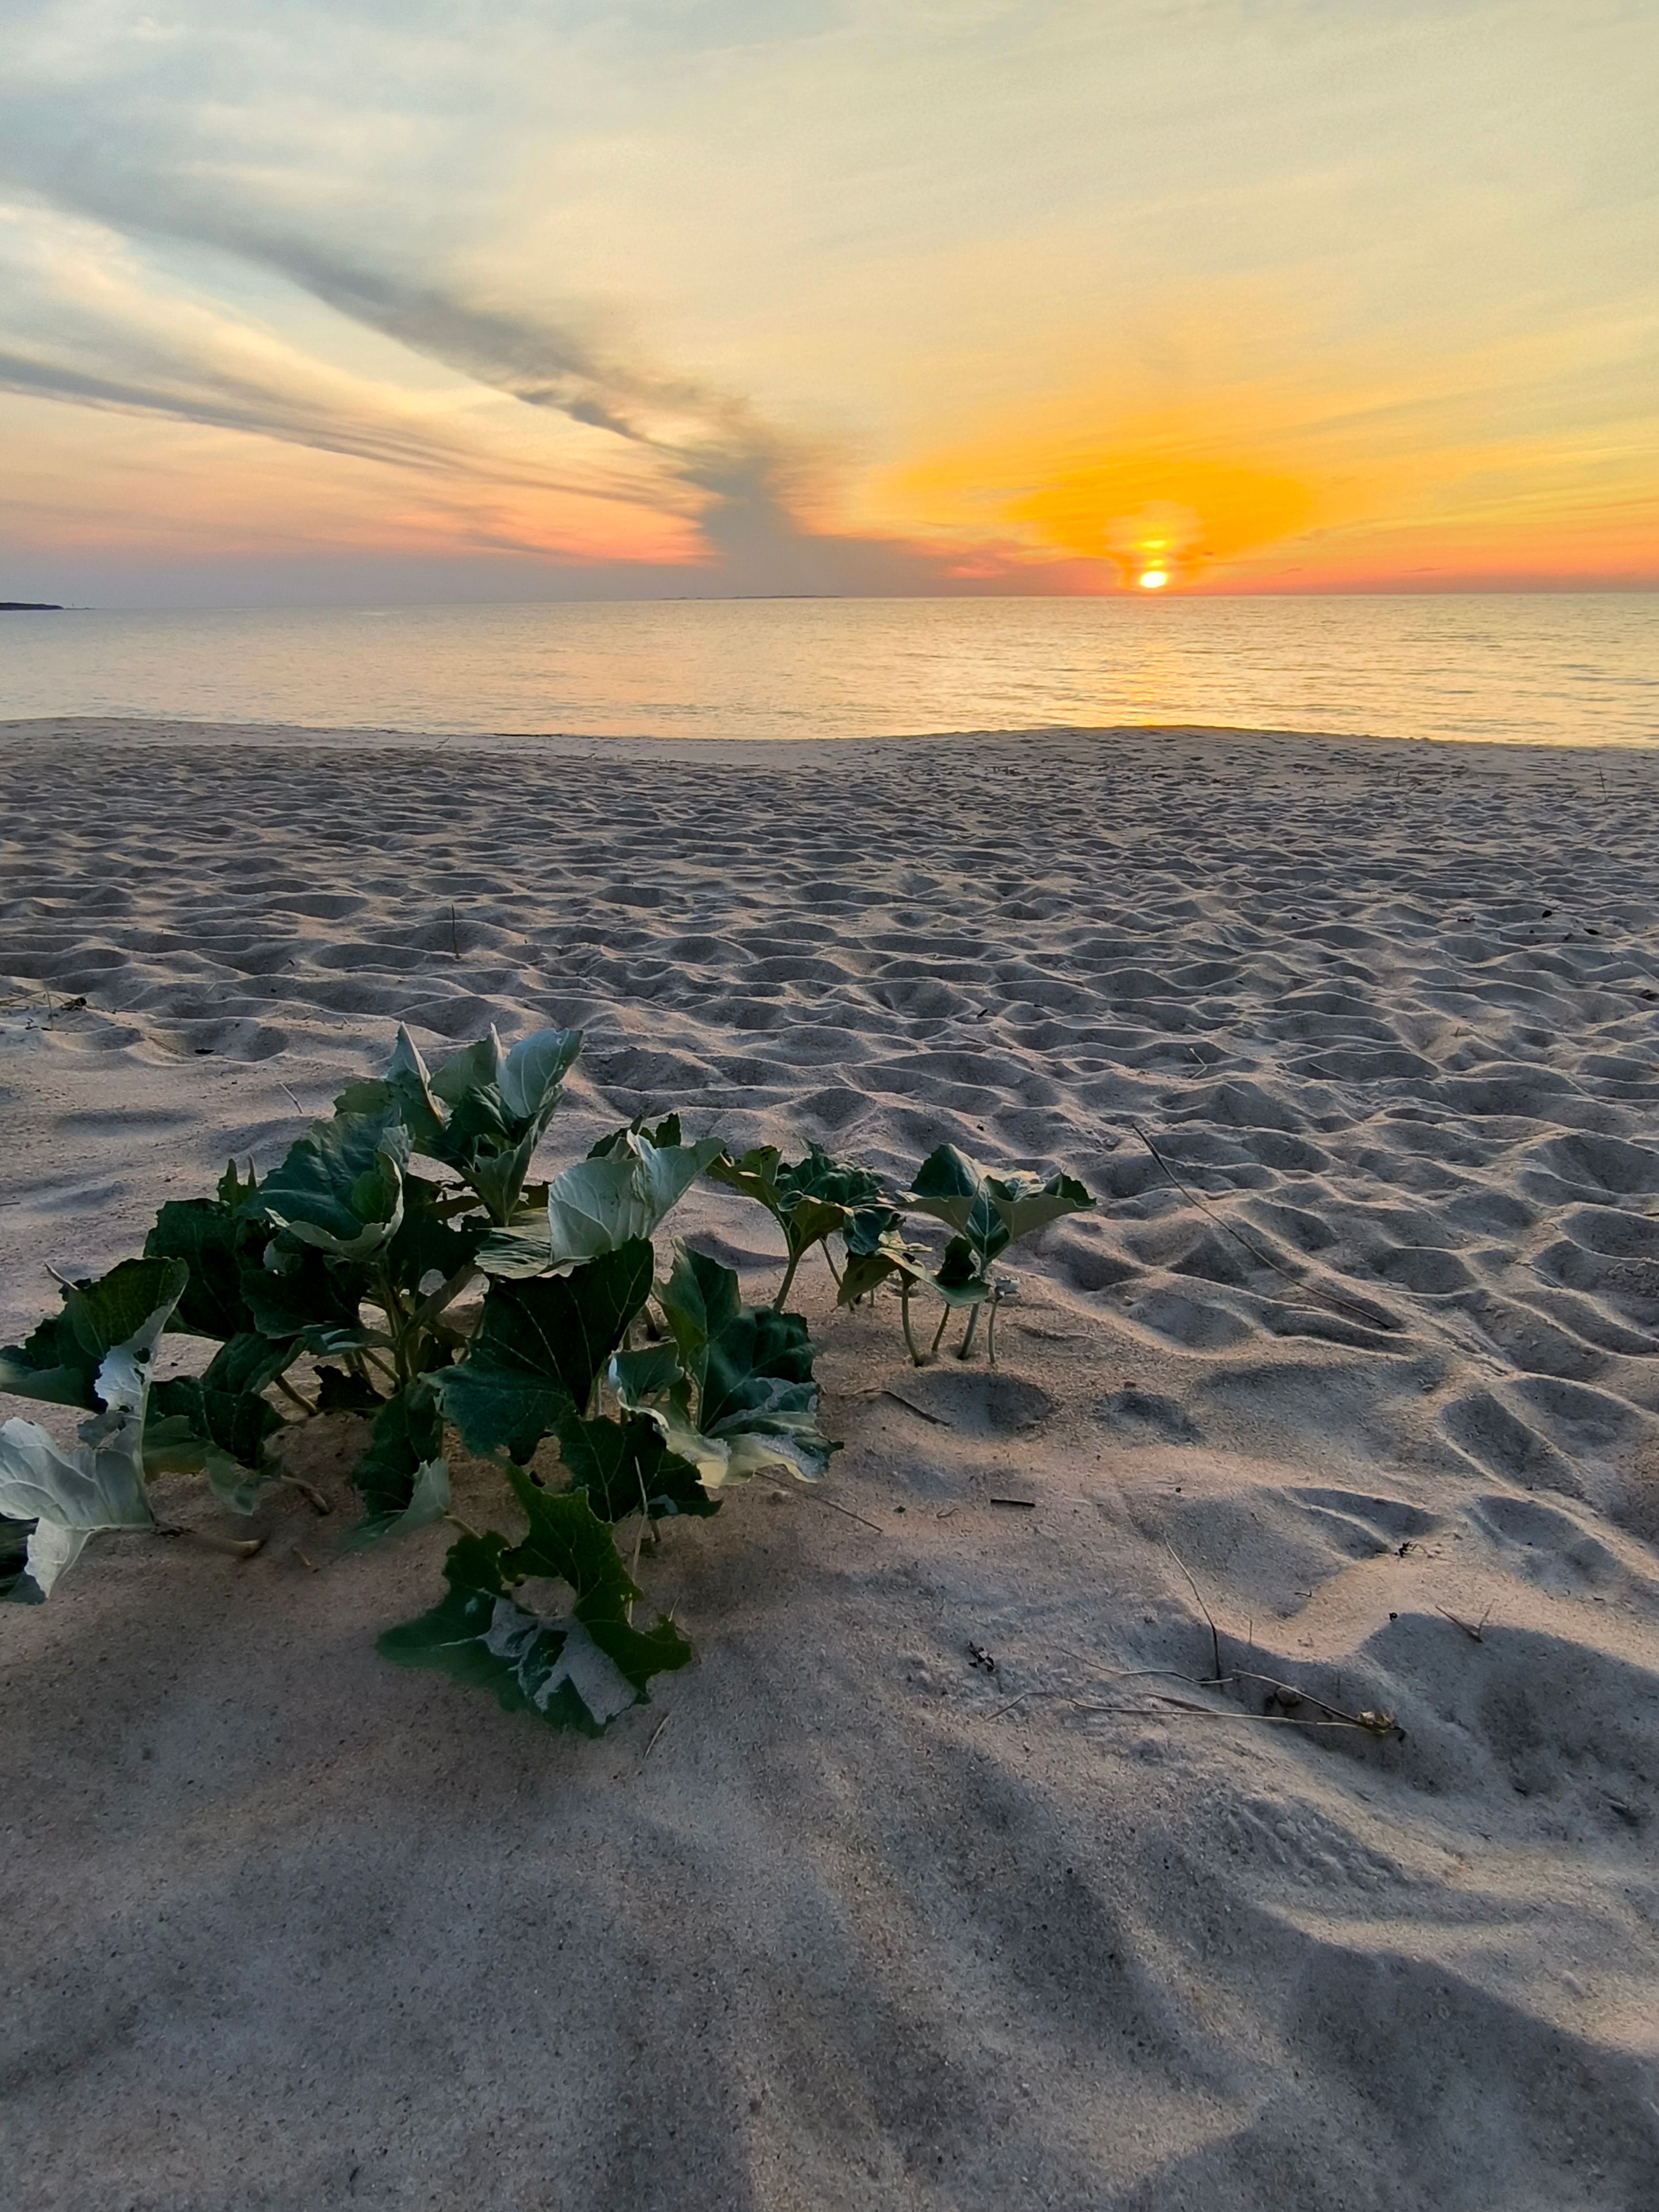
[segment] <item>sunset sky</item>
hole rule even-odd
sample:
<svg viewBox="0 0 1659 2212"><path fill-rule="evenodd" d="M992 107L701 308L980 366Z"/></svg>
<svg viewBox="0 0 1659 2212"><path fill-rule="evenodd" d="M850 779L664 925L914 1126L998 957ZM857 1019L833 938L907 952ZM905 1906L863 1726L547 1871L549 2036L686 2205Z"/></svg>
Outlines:
<svg viewBox="0 0 1659 2212"><path fill-rule="evenodd" d="M6 0L0 92L0 595L137 605L720 593L1522 588L1659 584L1659 21L1649 0Z"/></svg>

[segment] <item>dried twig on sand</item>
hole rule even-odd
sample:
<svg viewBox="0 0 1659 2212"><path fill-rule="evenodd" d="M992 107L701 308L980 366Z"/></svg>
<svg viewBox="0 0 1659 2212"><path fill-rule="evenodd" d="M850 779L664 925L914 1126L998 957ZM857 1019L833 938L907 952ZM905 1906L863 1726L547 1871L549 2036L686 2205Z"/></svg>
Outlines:
<svg viewBox="0 0 1659 2212"><path fill-rule="evenodd" d="M1437 1604L1434 1609L1474 1643L1479 1644L1484 1643L1484 1632L1491 1619L1492 1607L1489 1605L1481 1615L1478 1622L1471 1623Z"/></svg>
<svg viewBox="0 0 1659 2212"><path fill-rule="evenodd" d="M884 1388L878 1395L891 1400L932 1425L950 1427L953 1425L945 1416L929 1411L890 1388Z"/></svg>
<svg viewBox="0 0 1659 2212"><path fill-rule="evenodd" d="M1218 1630L1194 1578L1184 1562L1166 1539L1165 1547L1190 1588L1211 1632L1214 1667L1214 1680L1220 1681L1224 1672Z"/></svg>

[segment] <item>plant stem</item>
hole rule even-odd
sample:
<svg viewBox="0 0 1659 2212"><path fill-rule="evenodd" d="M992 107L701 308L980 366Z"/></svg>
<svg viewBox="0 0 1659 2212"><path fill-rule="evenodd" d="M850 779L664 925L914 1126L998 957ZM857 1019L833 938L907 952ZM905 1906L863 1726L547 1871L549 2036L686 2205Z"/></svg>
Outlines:
<svg viewBox="0 0 1659 2212"><path fill-rule="evenodd" d="M409 1316L389 1267L383 1265L378 1272L378 1285L380 1301L389 1320L392 1324L394 1335L407 1324Z"/></svg>
<svg viewBox="0 0 1659 2212"><path fill-rule="evenodd" d="M827 1239L823 1245L824 1255L833 1278L839 1291L842 1279L841 1272L837 1270Z"/></svg>
<svg viewBox="0 0 1659 2212"><path fill-rule="evenodd" d="M996 1366L995 1345L995 1329L1000 1299L1000 1293L994 1291L990 1304L987 1330L988 1364L994 1370Z"/></svg>
<svg viewBox="0 0 1659 2212"><path fill-rule="evenodd" d="M928 1358L930 1361L937 1356L951 1314L951 1307L947 1304L945 1309L930 1348Z"/></svg>
<svg viewBox="0 0 1659 2212"><path fill-rule="evenodd" d="M395 1387L399 1388L410 1378L405 1345L409 1317L400 1298L388 1266L383 1265L377 1271L374 1297L385 1313L392 1342L392 1355L395 1370Z"/></svg>
<svg viewBox="0 0 1659 2212"><path fill-rule="evenodd" d="M642 1513L629 1571L630 1581L636 1583L639 1561L646 1528L648 1523L648 1516ZM628 1600L625 1610L625 1617L631 1626L633 1607L635 1601L631 1597Z"/></svg>
<svg viewBox="0 0 1659 2212"><path fill-rule="evenodd" d="M466 1535L477 1539L481 1533L463 1517L453 1512L448 1512L442 1516L445 1521L459 1528Z"/></svg>
<svg viewBox="0 0 1659 2212"><path fill-rule="evenodd" d="M969 1355L976 1331L981 1305L976 1303L970 1309L969 1320L957 1354L959 1359L966 1360Z"/></svg>
<svg viewBox="0 0 1659 2212"><path fill-rule="evenodd" d="M908 1277L902 1277L900 1295L902 1328L905 1340L913 1364L918 1367L923 1364L923 1357L917 1346L912 1330L910 1310L910 1284Z"/></svg>
<svg viewBox="0 0 1659 2212"><path fill-rule="evenodd" d="M276 1387L308 1419L315 1414L317 1408L288 1382L285 1376L278 1375L275 1379Z"/></svg>
<svg viewBox="0 0 1659 2212"><path fill-rule="evenodd" d="M412 1317L411 1329L419 1331L429 1328L448 1307L468 1286L478 1271L469 1261L427 1298L417 1309Z"/></svg>
<svg viewBox="0 0 1659 2212"><path fill-rule="evenodd" d="M772 1311L781 1310L793 1285L803 1253L791 1250L784 1276L772 1304Z"/></svg>

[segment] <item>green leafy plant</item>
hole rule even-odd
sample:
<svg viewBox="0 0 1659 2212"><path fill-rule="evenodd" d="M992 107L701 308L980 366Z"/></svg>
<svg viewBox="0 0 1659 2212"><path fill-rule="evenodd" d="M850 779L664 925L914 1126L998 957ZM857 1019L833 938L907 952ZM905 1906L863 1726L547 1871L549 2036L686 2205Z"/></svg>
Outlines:
<svg viewBox="0 0 1659 2212"><path fill-rule="evenodd" d="M398 1664L437 1668L459 1680L490 1689L507 1711L529 1711L550 1723L597 1735L623 1711L643 1699L651 1677L688 1663L692 1649L668 1620L645 1632L631 1626L632 1606L641 1594L617 1557L610 1528L580 1490L549 1497L515 1466L507 1479L529 1524L526 1535L514 1546L499 1534L467 1534L452 1548L445 1563L447 1597L426 1614L380 1637L378 1650ZM564 1615L550 1619L523 1602L524 1586L534 1581L560 1583L574 1599Z"/></svg>
<svg viewBox="0 0 1659 2212"><path fill-rule="evenodd" d="M950 1146L930 1154L904 1192L814 1147L793 1164L766 1146L732 1160L714 1138L686 1140L677 1114L617 1129L544 1185L527 1177L582 1041L577 1032L549 1029L505 1048L494 1032L431 1069L403 1029L383 1075L351 1085L264 1177L231 1164L211 1195L163 1204L138 1257L63 1289L60 1310L0 1356L0 1390L84 1413L73 1444L24 1419L0 1425L0 1599L44 1601L94 1534L191 1537L242 1556L259 1542L163 1522L151 1494L158 1477L198 1476L226 1511L247 1516L279 1484L296 1486L324 1513L330 1502L287 1468L295 1429L320 1414L356 1415L368 1425L349 1474L361 1511L338 1548L356 1551L447 1520L456 1528L437 1604L379 1639L386 1657L490 1690L507 1709L596 1735L692 1653L671 1619L637 1625L641 1555L668 1522L715 1514L727 1489L768 1468L817 1480L837 1447L822 1431L808 1325L782 1306L805 1255L823 1245L845 1306L893 1282L912 1358L936 1354L951 1310L969 1309L964 1358L984 1304L991 1356L1000 1286L992 1265L1013 1238L1093 1200L1070 1179L993 1175ZM783 1231L785 1273L769 1306L744 1304L734 1272L681 1241L659 1278L655 1233L701 1175L758 1200ZM453 1510L447 1437L497 1471L523 1533L475 1528ZM906 1212L933 1216L952 1231L938 1265L903 1233ZM196 1370L155 1376L156 1355L169 1336L212 1347ZM945 1309L930 1353L915 1342L909 1302L920 1291Z"/></svg>
<svg viewBox="0 0 1659 2212"><path fill-rule="evenodd" d="M504 1050L495 1031L454 1054L432 1074L405 1028L400 1026L392 1060L383 1079L352 1087L339 1102L342 1109L373 1116L392 1106L415 1149L450 1168L469 1186L495 1224L508 1224L520 1205L530 1163L562 1096L563 1080L581 1049L580 1032L555 1029L536 1032Z"/></svg>
<svg viewBox="0 0 1659 2212"><path fill-rule="evenodd" d="M230 1167L212 1195L164 1204L138 1258L63 1290L61 1310L0 1356L0 1389L88 1413L73 1446L18 1419L0 1429L0 1596L43 1601L94 1533L181 1534L157 1520L150 1487L160 1475L199 1475L222 1507L244 1516L289 1474L283 1452L295 1428L319 1413L355 1413L370 1425L349 1474L362 1511L340 1548L356 1549L453 1520L447 1434L498 1468L528 1532L520 1537L461 1526L444 1566L447 1594L430 1613L381 1639L387 1657L490 1686L506 1706L595 1732L691 1653L670 1621L636 1626L637 1566L647 1530L669 1519L717 1512L723 1487L767 1466L813 1478L828 1464L805 1326L797 1316L744 1308L732 1271L681 1249L669 1279L658 1285L653 1232L721 1151L718 1139L684 1141L678 1116L617 1130L548 1185L531 1187L527 1171L581 1042L575 1032L550 1030L505 1048L493 1032L433 1070L402 1030L384 1075L350 1085L264 1177ZM204 1339L212 1350L198 1371L154 1379L163 1335ZM634 1522L633 1567L624 1566L617 1530ZM649 1390L635 1393L640 1358L654 1361ZM209 1539L241 1553L258 1541Z"/></svg>
<svg viewBox="0 0 1659 2212"><path fill-rule="evenodd" d="M879 1201L882 1193L879 1179L869 1171L837 1162L813 1144L803 1161L785 1164L778 1147L755 1147L736 1160L724 1155L715 1159L708 1170L713 1178L759 1201L781 1229L786 1243L786 1271L774 1303L781 1308L791 1289L802 1259L817 1244L827 1248L829 1237L845 1231L858 1209Z"/></svg>
<svg viewBox="0 0 1659 2212"><path fill-rule="evenodd" d="M995 1316L1007 1287L992 1267L1012 1242L1066 1214L1091 1208L1096 1201L1076 1180L1060 1173L1045 1182L1024 1171L996 1176L955 1146L941 1146L921 1163L908 1189L890 1194L875 1175L832 1161L814 1146L805 1161L790 1167L771 1146L714 1162L710 1176L763 1204L784 1231L788 1255L786 1289L806 1251L839 1233L846 1263L836 1273L839 1305L851 1307L890 1283L898 1292L905 1343L917 1365L936 1356L953 1310L969 1313L958 1356L970 1354L981 1306L988 1311L988 1356L994 1364ZM906 1212L931 1216L953 1231L937 1267L903 1230ZM920 1291L937 1299L943 1308L929 1350L923 1352L914 1334L910 1301Z"/></svg>
<svg viewBox="0 0 1659 2212"><path fill-rule="evenodd" d="M654 1424L669 1449L694 1468L706 1488L715 1489L780 1462L809 1480L823 1474L835 1448L817 1426L817 1387L812 1378L812 1346L800 1316L743 1305L732 1271L681 1244L659 1301L673 1343L612 1357L609 1376L621 1404Z"/></svg>
<svg viewBox="0 0 1659 2212"><path fill-rule="evenodd" d="M904 1340L915 1364L923 1364L927 1356L920 1350L912 1328L911 1298L918 1286L930 1283L927 1253L902 1234L901 1212L894 1206L866 1208L852 1218L843 1234L847 1263L838 1285L838 1304L853 1307L891 1280L899 1296ZM947 1295L945 1320L951 1301Z"/></svg>
<svg viewBox="0 0 1659 2212"><path fill-rule="evenodd" d="M152 1268L130 1265L120 1282L77 1286L68 1295L65 1312L38 1330L27 1346L0 1357L0 1369L15 1394L33 1395L19 1384L33 1379L44 1386L35 1394L61 1403L92 1403L100 1410L80 1426L78 1444L64 1449L35 1423L13 1419L0 1425L0 1511L9 1522L28 1524L24 1565L34 1592L45 1599L94 1534L112 1531L151 1533L158 1526L149 1499L143 1445L154 1352L185 1285L185 1271L179 1262L164 1262ZM29 1352L63 1352L63 1363L30 1362ZM131 1322L137 1323L117 1340L104 1340ZM70 1364L90 1351L96 1365ZM69 1396L72 1382L82 1393Z"/></svg>
<svg viewBox="0 0 1659 2212"><path fill-rule="evenodd" d="M1024 1171L997 1176L955 1146L940 1146L924 1160L900 1203L907 1208L941 1220L954 1231L937 1271L926 1279L947 1308L933 1345L936 1353L951 1309L965 1305L969 1316L958 1355L965 1358L970 1352L981 1305L988 1307L988 1357L994 1358L994 1320L1003 1291L990 1267L1012 1242L1067 1214L1092 1208L1095 1200L1076 1180L1059 1173L1044 1183Z"/></svg>

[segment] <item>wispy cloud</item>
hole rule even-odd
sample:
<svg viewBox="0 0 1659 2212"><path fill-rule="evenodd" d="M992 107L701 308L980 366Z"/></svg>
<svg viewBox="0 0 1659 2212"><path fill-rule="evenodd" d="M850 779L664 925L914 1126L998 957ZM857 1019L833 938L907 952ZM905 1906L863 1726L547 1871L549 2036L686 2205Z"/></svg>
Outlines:
<svg viewBox="0 0 1659 2212"><path fill-rule="evenodd" d="M143 17L91 46L94 67L74 71L82 113L74 125L60 71L68 9L36 4L34 80L0 88L1 171L27 199L9 210L14 264L33 260L28 283L7 286L0 314L0 388L91 407L154 414L401 467L618 501L694 525L708 580L732 588L789 591L934 588L949 579L951 559L921 544L829 533L804 519L803 489L824 469L823 449L767 422L744 392L660 366L617 340L615 313L550 313L485 299L446 262L430 189L415 198L398 246L388 251L381 198L348 250L332 198L307 192L289 162L267 168L232 148L204 94L219 80L224 53L195 35L179 67L180 26ZM308 297L348 324L586 435L578 467L561 439L557 461L521 439L510 465L486 436L292 346L256 342L248 323L182 301L176 289L146 300L136 264L122 263L118 239L205 254ZM325 41L366 31L409 42L409 15L357 7L315 25ZM753 8L689 9L682 28L693 45L757 29ZM243 46L253 27L234 13L221 43ZM577 34L599 24L602 10L566 10ZM558 526L549 516L539 543L556 556ZM85 113L101 105L105 128L88 135ZM352 160L329 148L325 163L351 171Z"/></svg>
<svg viewBox="0 0 1659 2212"><path fill-rule="evenodd" d="M1342 0L9 0L0 61L0 398L217 433L286 445L403 481L410 494L364 496L364 526L492 548L535 559L679 564L688 588L802 592L1079 587L1109 574L1114 531L1159 501L1193 509L1193 544L1222 545L1225 519L1174 483L1171 461L1306 479L1309 500L1278 501L1249 562L1323 557L1297 514L1340 513L1363 532L1373 497L1406 503L1378 521L1428 530L1469 506L1484 453L1565 453L1560 494L1622 515L1650 494L1658 222L1647 180L1656 112L1635 9L1559 16L1526 0L1401 0L1358 13ZM1522 485L1504 480L1520 559L1550 524ZM1273 416L1270 441L1235 451L1220 434L1236 420ZM1135 426L1157 417L1199 427L1147 441ZM1149 477L1127 503L1104 482Z"/></svg>
<svg viewBox="0 0 1659 2212"><path fill-rule="evenodd" d="M249 434L405 469L646 508L696 523L710 579L732 589L793 592L912 591L949 584L953 556L900 539L825 533L800 519L804 489L821 461L809 446L767 425L742 396L622 356L587 334L544 318L514 313L357 263L293 234L273 235L249 216L204 210L198 222L174 202L129 225L137 233L207 247L293 286L345 320L527 408L556 416L592 437L584 465L507 458L482 436L459 434L441 410L315 359L251 324L169 292L149 293L123 244L88 216L37 209L0 210L0 261L13 319L33 326L33 346L0 345L0 389ZM559 552L556 528L540 539L543 551Z"/></svg>
<svg viewBox="0 0 1659 2212"><path fill-rule="evenodd" d="M459 475L592 498L638 501L642 487L606 466L530 466L495 452L428 395L414 394L316 357L246 313L238 314L162 280L103 225L34 206L0 207L0 294L10 326L28 332L28 342L0 344L0 388L92 407L161 416L178 422L245 433L406 469Z"/></svg>

